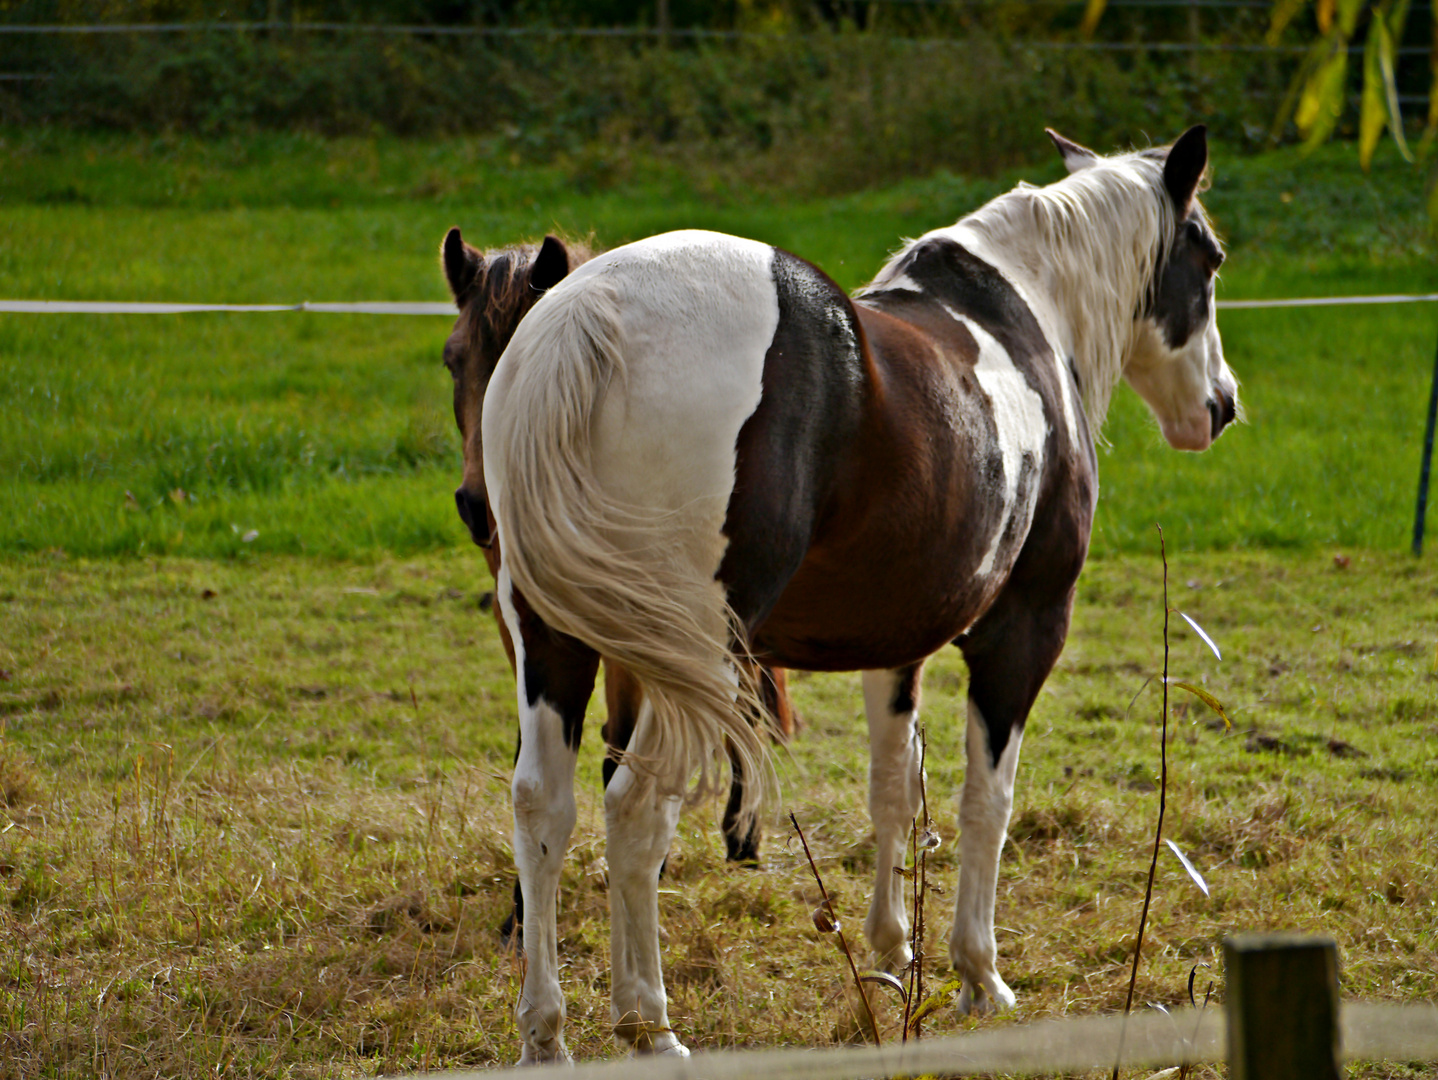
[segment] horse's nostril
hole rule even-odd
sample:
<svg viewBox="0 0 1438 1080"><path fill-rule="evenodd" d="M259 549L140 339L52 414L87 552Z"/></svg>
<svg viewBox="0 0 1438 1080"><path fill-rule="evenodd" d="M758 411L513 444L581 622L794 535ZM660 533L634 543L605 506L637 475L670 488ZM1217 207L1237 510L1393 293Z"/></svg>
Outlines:
<svg viewBox="0 0 1438 1080"><path fill-rule="evenodd" d="M1216 440L1223 429L1224 423L1220 406L1217 401L1210 399L1207 404L1211 420L1211 437Z"/></svg>
<svg viewBox="0 0 1438 1080"><path fill-rule="evenodd" d="M482 499L477 499L461 487L455 493L457 511L462 521L468 528L475 543L482 547L488 547L491 543L487 510Z"/></svg>
<svg viewBox="0 0 1438 1080"><path fill-rule="evenodd" d="M1222 418L1224 427L1236 419L1236 399L1226 394L1221 395L1222 409Z"/></svg>

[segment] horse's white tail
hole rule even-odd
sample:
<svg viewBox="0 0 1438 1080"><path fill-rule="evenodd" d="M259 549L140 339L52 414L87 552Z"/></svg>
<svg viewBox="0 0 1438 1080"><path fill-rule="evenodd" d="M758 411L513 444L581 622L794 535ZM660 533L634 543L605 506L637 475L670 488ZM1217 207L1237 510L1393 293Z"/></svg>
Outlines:
<svg viewBox="0 0 1438 1080"><path fill-rule="evenodd" d="M597 479L591 444L596 414L606 392L628 381L619 312L613 290L601 276L589 276L582 288L559 288L538 305L517 334L490 389L484 421L485 456L499 534L502 562L517 590L550 627L577 638L630 670L644 687L647 718L642 715L635 739L643 747L624 758L637 770L655 777L665 792L683 791L697 771L702 775L697 795L716 791L714 767L727 743L738 753L746 781L744 814L752 814L772 774L755 724L768 721L751 674L731 660L733 647L744 648L745 635L714 576L714 568L695 565L693 542L678 514L625 505L607 495Z"/></svg>

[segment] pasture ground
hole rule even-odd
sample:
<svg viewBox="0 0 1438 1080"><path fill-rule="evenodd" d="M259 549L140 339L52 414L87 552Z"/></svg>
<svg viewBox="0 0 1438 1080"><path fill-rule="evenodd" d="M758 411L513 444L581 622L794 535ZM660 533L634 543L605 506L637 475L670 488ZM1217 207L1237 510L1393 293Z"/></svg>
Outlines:
<svg viewBox="0 0 1438 1080"><path fill-rule="evenodd" d="M511 682L490 618L477 609L484 573L477 552L457 551L359 564L272 556L249 561L17 559L0 566L0 703L9 727L0 746L8 827L0 841L0 920L8 944L0 982L4 1075L350 1075L511 1062L519 1048L509 1016L519 968L496 933L510 900L507 773L514 722ZM1438 811L1438 571L1431 561L1353 552L1344 568L1327 552L1181 555L1171 561L1172 601L1219 641L1221 663L1174 617L1172 675L1206 685L1233 713L1233 732L1197 701L1174 692L1168 834L1197 864L1213 891L1205 898L1166 851L1161 864L1137 1001L1181 1002L1190 968L1220 984L1217 945L1228 930L1298 926L1339 940L1344 995L1373 1000L1431 1000L1438 992L1438 854L1432 823ZM1016 1020L1121 1007L1156 811L1158 688L1144 683L1162 667L1161 571L1156 554L1095 559L1084 573L1070 645L1032 715L1000 889L1002 969L1021 998ZM673 1018L693 1046L823 1044L853 1036L841 956L809 922L816 889L780 818L797 812L850 934L858 936L872 866L861 699L856 676L799 675L792 684L804 730L779 757L784 793L768 823L762 872L726 867L712 806L686 815L662 888ZM580 819L565 877L560 926L572 1048L585 1057L609 1055L605 878L596 710L579 773ZM955 652L931 663L924 687L931 807L946 842L955 836L954 794L962 776L963 667ZM956 868L948 843L933 860L928 979L945 978L943 938ZM1362 1077L1434 1076L1433 1070L1390 1064L1355 1070ZM945 1009L927 1030L949 1032L1000 1021L966 1021Z"/></svg>
<svg viewBox="0 0 1438 1080"><path fill-rule="evenodd" d="M448 501L459 470L439 352L447 321L308 315L0 318L0 818L0 1076L334 1076L511 1062L517 963L497 939L512 880L507 782L514 726L513 686L480 595L491 586ZM1110 415L1098 530L1068 649L1033 714L1000 891L1000 951L1023 1018L1113 1009L1121 1003L1156 811L1157 696L1162 609L1153 521L1168 533L1174 606L1198 619L1224 647L1220 663L1175 619L1173 675L1208 686L1235 716L1231 733L1194 699L1175 701L1168 833L1209 878L1210 899L1164 854L1138 1001L1174 1003L1228 930L1294 926L1335 935L1342 949L1344 993L1372 1000L1438 997L1438 570L1405 552L1435 328L1432 307L1225 313L1222 325L1250 418L1203 457L1173 455L1127 390ZM473 141L320 140L269 136L210 142L0 131L0 296L233 302L444 298L434 251L449 224L488 246L562 227L609 244L667 227L701 224L764 238L816 260L848 287L864 281L899 238L947 221L1013 182L937 175L880 191L802 203L659 174L613 190L574 191L561 169L527 169ZM784 796L770 819L763 872L726 868L711 807L686 817L662 891L673 1018L692 1046L814 1044L854 1037L840 957L809 921L813 882L779 822L792 808L808 831L848 929L857 936L871 865L858 679L824 675L793 680L805 730L780 756ZM1209 206L1230 242L1224 297L1433 290L1433 261L1413 175L1383 159L1365 180L1338 147L1304 164L1290 153L1231 160L1219 146ZM561 920L572 1048L586 1058L610 1053L597 712L592 714ZM924 680L932 809L946 842L954 837L964 677L957 655L938 657ZM934 859L938 909L951 902L955 854L947 843ZM1433 1077L1436 1069L1391 1063L1354 1070L1363 1077ZM943 979L942 916L930 917L928 978ZM1001 1020L964 1021L945 1010L928 1030L952 1031Z"/></svg>

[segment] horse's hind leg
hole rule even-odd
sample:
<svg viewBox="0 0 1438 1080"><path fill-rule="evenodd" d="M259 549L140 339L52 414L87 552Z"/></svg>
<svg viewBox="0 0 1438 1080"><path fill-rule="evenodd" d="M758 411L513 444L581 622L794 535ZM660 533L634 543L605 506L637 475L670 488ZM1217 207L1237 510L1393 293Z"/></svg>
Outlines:
<svg viewBox="0 0 1438 1080"><path fill-rule="evenodd" d="M1021 598L1001 600L959 644L970 668L966 742L967 768L960 803L960 877L950 944L950 961L963 982L958 1005L963 1013L1011 1008L1016 997L998 973L994 920L999 861L1013 804L1014 785L1024 725L1037 693L1060 653L1068 625L1070 598L1058 605L1031 610Z"/></svg>
<svg viewBox="0 0 1438 1080"><path fill-rule="evenodd" d="M584 714L598 668L598 656L591 649L546 627L512 589L507 573L502 570L497 589L514 639L521 737L512 782L514 821L514 853L522 899L523 937L526 961L522 990L515 1014L522 1042L521 1064L569 1059L562 1035L565 1011L558 975L556 900L562 866L576 818L573 782Z"/></svg>
<svg viewBox="0 0 1438 1080"><path fill-rule="evenodd" d="M742 812L745 790L745 780L742 760L731 746L729 752L731 768L731 788L722 823L728 861L751 867L758 867L762 828L757 815L751 815L746 822ZM792 736L795 725L793 710L787 694L787 678L784 669L752 664L752 670L767 716L754 718L756 723L769 725L777 739L786 740Z"/></svg>
<svg viewBox="0 0 1438 1080"><path fill-rule="evenodd" d="M871 906L863 928L874 953L874 966L894 973L903 970L912 959L902 877L893 871L903 868L910 831L921 802L921 748L917 723L921 663L890 671L864 671L863 688L870 741L870 809L876 837L876 879Z"/></svg>
<svg viewBox="0 0 1438 1080"><path fill-rule="evenodd" d="M654 779L622 761L612 775L605 792L611 931L611 1016L616 1036L635 1051L687 1055L688 1051L670 1029L659 946L658 879L678 824L683 798L661 792ZM641 759L645 752L644 725L653 715L645 706L631 748Z"/></svg>

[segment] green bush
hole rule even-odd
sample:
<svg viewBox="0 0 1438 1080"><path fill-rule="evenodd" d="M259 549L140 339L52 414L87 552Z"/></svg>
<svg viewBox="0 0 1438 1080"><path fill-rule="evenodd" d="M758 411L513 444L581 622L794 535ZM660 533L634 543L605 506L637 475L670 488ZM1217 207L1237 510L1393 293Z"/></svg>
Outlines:
<svg viewBox="0 0 1438 1080"><path fill-rule="evenodd" d="M1232 145L1255 140L1287 71L1277 60L1207 53L1197 65L1190 55L1067 52L975 33L962 38L912 39L849 32L675 40L668 48L653 39L528 35L431 37L342 32L195 31L177 35L82 35L0 41L0 68L46 72L50 79L0 84L0 122L215 134L263 129L425 135L462 132L497 136L527 161L560 161L583 185L604 186L657 159L676 161L720 184L760 184L817 192L851 189L943 168L984 176L1033 157L1035 131L1048 124L1100 147L1168 138L1200 118Z"/></svg>

